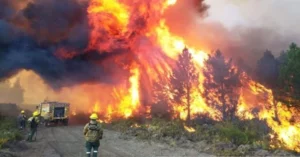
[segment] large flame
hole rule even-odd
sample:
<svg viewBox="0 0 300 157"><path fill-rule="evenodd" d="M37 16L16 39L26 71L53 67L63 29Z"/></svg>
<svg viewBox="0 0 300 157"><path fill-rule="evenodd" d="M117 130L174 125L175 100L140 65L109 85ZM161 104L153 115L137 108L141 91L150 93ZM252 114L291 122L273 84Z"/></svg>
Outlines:
<svg viewBox="0 0 300 157"><path fill-rule="evenodd" d="M268 126L275 132L271 135L273 144L270 146L275 146L279 141L287 148L295 151L300 152L300 140L298 140L300 137L300 128L299 121L300 119L295 117L298 113L298 111L292 108L288 108L280 102L275 102L274 99L273 94L271 90L266 88L262 85L253 81L248 78L244 78L243 94L240 98L237 114L240 118L245 119L252 119L256 117L262 120L266 120ZM258 113L254 113L252 112L258 109ZM277 117L275 116L277 112Z"/></svg>
<svg viewBox="0 0 300 157"><path fill-rule="evenodd" d="M100 51L108 51L117 48L122 48L122 44L117 42L120 39L127 39L127 45L131 45L131 50L134 51L141 61L141 67L135 65L130 67L131 75L127 81L130 85L129 87L125 86L113 87L112 96L115 100L104 105L103 103L99 104L97 99L91 111L101 113L103 120L108 122L115 116L127 118L136 114L143 109L149 118L150 106L144 108L140 100L140 83L142 71L144 72L150 81L148 87L152 87L150 82L157 81L165 76L166 80L170 75L172 67L172 63L155 54L153 47L159 47L162 52L172 60L176 60L179 53L186 47L188 47L199 74L199 86L192 89L191 116L192 118L199 114L206 114L216 120L220 120L220 112L212 108L205 103L205 100L197 89L204 90L203 83L205 78L202 74L202 70L204 66L204 61L208 58L208 54L201 49L193 47L193 45L189 45L190 42L179 36L172 34L163 16L166 9L176 4L177 0L151 0L151 2L140 0L136 1L128 0L91 0L87 11L89 15L89 23L91 26L89 46L90 49L96 49ZM276 104L276 109L275 106L272 91L257 83L248 78L245 73L241 78L243 85L240 96L236 114L242 119L252 119L256 117L265 120L274 133L273 137L280 141L288 148L300 152L300 137L299 133L300 129L299 122L292 123L291 120L296 111L291 111L286 107L280 103ZM187 119L187 113L186 108L179 104L172 104L174 112L174 117L178 116L182 119ZM146 46L135 43L137 39L131 34L139 32L150 40L151 44ZM137 27L135 24L142 18L146 24ZM275 115L275 110L278 112L278 118L281 123L274 119ZM193 132L195 129L185 126L185 130ZM156 58L155 61L150 62L150 57ZM254 109L258 109L258 114L253 113Z"/></svg>
<svg viewBox="0 0 300 157"><path fill-rule="evenodd" d="M199 86L193 86L191 95L192 99L191 104L191 119L200 114L205 114L216 120L220 120L220 113L206 104L205 99L201 95L198 89L203 90L203 83L205 79L202 74L202 70L205 65L205 61L208 57L208 53L194 45L190 41L172 33L164 17L165 10L177 4L177 0L90 0L89 6L87 10L89 23L91 29L90 34L89 43L87 49L94 49L101 53L106 52L108 53L116 49L120 49L130 51L135 54L136 58L132 59L132 64L123 68L130 72L130 76L125 80L121 80L119 84L113 85L100 84L94 85L88 84L82 84L75 88L65 89L61 90L62 95L72 95L68 97L57 97L61 99L68 99L76 109L73 108L72 112L73 116L80 112L90 113L95 112L99 114L101 121L109 122L115 117L128 118L142 113L146 113L146 117L150 117L151 108L141 100L150 95L148 91L152 89L154 81L158 81L167 80L170 75L172 67L179 54L186 46L193 57L193 60L199 73ZM274 141L281 141L286 148L300 152L300 118L295 116L300 114L292 108L288 108L279 102L275 102L272 91L266 88L262 85L253 81L244 74L241 78L243 86L242 87L236 114L242 119L252 119L256 117L267 122L269 126L273 131L272 136ZM179 117L184 120L187 118L187 110L180 104L171 104L174 111L174 117ZM193 132L195 128L185 127L187 131ZM73 56L66 56L59 52L64 58ZM167 83L165 88L169 88ZM255 114L254 110L259 110Z"/></svg>

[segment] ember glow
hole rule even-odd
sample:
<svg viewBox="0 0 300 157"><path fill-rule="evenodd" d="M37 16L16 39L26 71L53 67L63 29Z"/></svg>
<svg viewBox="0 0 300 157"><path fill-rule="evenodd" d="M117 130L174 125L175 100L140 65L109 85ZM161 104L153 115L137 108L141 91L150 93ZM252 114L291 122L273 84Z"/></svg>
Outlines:
<svg viewBox="0 0 300 157"><path fill-rule="evenodd" d="M206 99L200 94L204 89L203 83L207 78L204 77L202 70L206 67L205 62L208 58L209 54L207 49L200 48L191 41L173 33L168 25L164 14L168 9L177 5L179 0L90 0L86 11L88 19L89 32L88 43L83 53L87 54L92 52L96 52L104 56L113 56L95 63L96 64L104 67L104 72L108 71L113 73L109 78L103 77L108 83L104 83L86 82L69 89L64 88L62 91L70 95L68 98L58 97L62 99L68 99L73 106L72 111L72 115L76 115L81 112L88 113L98 113L101 122L110 122L115 118L126 118L143 115L147 118L151 118L152 91L154 82L158 82L168 80L174 67L174 64L182 50L186 47L192 55L194 63L199 74L199 85L194 85L191 90L191 119L200 114L206 115L215 120L222 120L220 112L207 104ZM272 136L274 141L280 141L286 148L300 152L300 118L295 116L300 114L299 112L280 103L275 101L271 90L256 82L255 82L244 73L241 77L242 86L239 90L241 95L238 99L237 111L236 115L242 119L249 119L258 118L266 121L268 125L273 131ZM173 118L180 118L185 121L187 117L187 109L180 104L172 103L171 106L174 112ZM68 51L62 48L57 50L56 55L62 59L71 59L78 54L74 50ZM164 84L169 99L174 99L170 90L170 85ZM196 131L193 127L183 126L187 131L192 132ZM278 120L274 119L276 110L278 114ZM212 93L211 97L218 97ZM136 123L133 127L139 127ZM127 73L120 73L126 70ZM76 93L75 88L80 92ZM107 81L112 79L117 81ZM118 68L122 69L117 72Z"/></svg>

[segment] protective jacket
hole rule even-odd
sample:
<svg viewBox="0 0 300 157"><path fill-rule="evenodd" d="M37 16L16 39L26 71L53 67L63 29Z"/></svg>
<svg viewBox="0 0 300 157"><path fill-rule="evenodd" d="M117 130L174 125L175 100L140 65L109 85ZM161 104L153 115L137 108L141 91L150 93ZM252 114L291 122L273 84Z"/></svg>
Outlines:
<svg viewBox="0 0 300 157"><path fill-rule="evenodd" d="M32 129L36 129L38 126L39 122L39 118L37 117L30 117L28 120L30 128Z"/></svg>
<svg viewBox="0 0 300 157"><path fill-rule="evenodd" d="M21 122L22 121L26 121L26 116L24 114L20 114L18 117L18 121Z"/></svg>
<svg viewBox="0 0 300 157"><path fill-rule="evenodd" d="M83 132L84 136L85 136L85 140L88 142L95 142L100 140L101 139L102 139L103 134L103 130L101 124L99 122L95 121L91 120L93 121L91 121L85 125Z"/></svg>

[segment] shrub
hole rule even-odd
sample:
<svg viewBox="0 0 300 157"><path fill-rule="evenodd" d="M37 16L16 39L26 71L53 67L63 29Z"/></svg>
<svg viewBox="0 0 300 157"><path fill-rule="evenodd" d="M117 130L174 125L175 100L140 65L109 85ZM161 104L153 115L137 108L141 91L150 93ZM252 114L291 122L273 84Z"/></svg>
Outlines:
<svg viewBox="0 0 300 157"><path fill-rule="evenodd" d="M111 124L113 129L123 132L124 132L134 124L137 123L132 119L116 119L118 120L114 120Z"/></svg>
<svg viewBox="0 0 300 157"><path fill-rule="evenodd" d="M222 124L217 124L216 126L219 132L221 139L230 141L231 142L234 144L240 145L241 144L247 144L249 142L247 134L244 132L239 128L235 125L231 123L227 122L226 122Z"/></svg>
<svg viewBox="0 0 300 157"><path fill-rule="evenodd" d="M266 143L266 139L265 138L268 133L269 133L269 129L265 123L255 119L251 120L247 120L230 122L222 122L218 124L215 125L218 130L222 139L225 139L232 142L233 143L238 145L243 144L253 144L259 142L257 141L261 141L262 144Z"/></svg>
<svg viewBox="0 0 300 157"><path fill-rule="evenodd" d="M184 130L182 122L179 120L173 120L175 121L170 121L168 122L164 125L160 126L161 128L161 132L163 136L166 136L174 138L179 138L182 134Z"/></svg>
<svg viewBox="0 0 300 157"><path fill-rule="evenodd" d="M0 148L7 142L9 141L20 140L22 139L22 136L18 129L17 125L15 120L13 119L2 118L0 121L0 133L1 131L0 138Z"/></svg>
<svg viewBox="0 0 300 157"><path fill-rule="evenodd" d="M0 150L2 148L3 144L7 143L8 142L8 138L2 138L1 136L0 141Z"/></svg>
<svg viewBox="0 0 300 157"><path fill-rule="evenodd" d="M261 141L259 142L263 144L262 145L264 148L265 146L268 142L267 135L269 134L270 130L270 129L266 123L265 121L262 121L258 119L251 119L253 120L249 120L239 121L237 122L238 127L243 131L244 131L248 138L249 143L252 144L257 143L257 141Z"/></svg>
<svg viewBox="0 0 300 157"><path fill-rule="evenodd" d="M119 130L127 135L135 136L139 139L144 139L151 140L149 139L166 140L178 140L185 137L181 139L186 139L194 142L199 141L205 141L210 144L226 143L230 143L236 146L245 144L249 144L254 146L257 148L261 148L266 149L269 145L269 140L267 137L269 131L266 124L256 119L250 120L245 120L241 121L239 120L227 122L219 122L215 121L211 124L201 124L194 121L190 124L195 130L195 132L189 132L185 130L184 126L185 122L179 119L176 119L169 121L165 119L158 118L154 118L149 121L143 124L138 123L136 119L122 119L116 120L111 123L113 129ZM234 154L239 152L234 152L228 151L227 153L232 153Z"/></svg>
<svg viewBox="0 0 300 157"><path fill-rule="evenodd" d="M145 125L141 126L141 127L136 129L136 135L138 139L145 140L150 140L151 138L152 133L148 131Z"/></svg>

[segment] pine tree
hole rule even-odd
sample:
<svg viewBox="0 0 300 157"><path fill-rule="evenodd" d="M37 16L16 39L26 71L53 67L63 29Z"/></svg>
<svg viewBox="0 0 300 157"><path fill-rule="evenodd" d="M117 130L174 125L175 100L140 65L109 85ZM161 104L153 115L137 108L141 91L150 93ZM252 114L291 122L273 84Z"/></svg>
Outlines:
<svg viewBox="0 0 300 157"><path fill-rule="evenodd" d="M267 50L264 54L262 58L257 62L256 75L257 80L268 88L274 89L278 85L279 69L278 62L274 56L271 51Z"/></svg>
<svg viewBox="0 0 300 157"><path fill-rule="evenodd" d="M170 102L172 98L170 96L170 89L169 82L165 80L160 80L160 82L154 82L153 89L153 99L154 97L153 103L151 106L151 113L152 117L158 117L163 118L170 119L172 114L171 102Z"/></svg>
<svg viewBox="0 0 300 157"><path fill-rule="evenodd" d="M281 98L281 101L291 107L295 107L300 108L300 57L300 47L299 47L294 43L292 43L286 53L285 59L286 57L286 59L281 66L280 69L279 81L283 86L283 91L281 94L286 98Z"/></svg>
<svg viewBox="0 0 300 157"><path fill-rule="evenodd" d="M286 62L286 53L281 53L280 57L276 58L274 56L271 51L267 50L262 57L258 60L256 70L255 69L256 73L255 79L256 77L257 81L264 85L266 87L272 90L274 98L273 100L274 112L274 120L275 120L280 123L279 116L278 118L277 100L279 100L282 95L282 86L279 81L279 78L280 66Z"/></svg>
<svg viewBox="0 0 300 157"><path fill-rule="evenodd" d="M209 56L209 58L206 62L206 68L204 68L203 73L206 78L203 85L205 89L202 94L206 100L207 104L221 112L223 120L231 120L235 117L235 113L237 109L238 100L239 96L239 90L241 86L241 83L239 79L239 72L234 68L232 64L232 60L226 60L220 51L218 50L213 56Z"/></svg>
<svg viewBox="0 0 300 157"><path fill-rule="evenodd" d="M193 87L198 87L199 82L198 81L199 76L196 70L196 68L192 60L192 55L188 50L186 47L179 56L179 57L176 63L176 67L173 70L172 75L170 80L172 87L172 92L174 95L174 100L176 103L184 105L186 109L187 113L187 121L190 122L191 118L191 105L192 99L191 95L192 93Z"/></svg>

